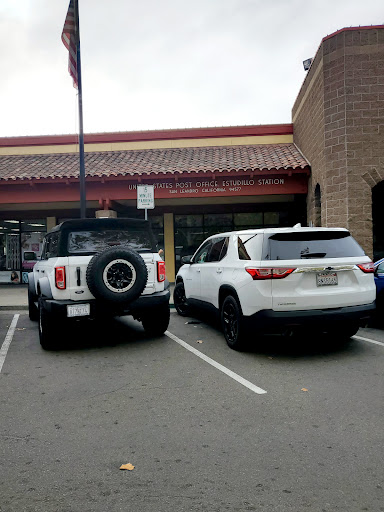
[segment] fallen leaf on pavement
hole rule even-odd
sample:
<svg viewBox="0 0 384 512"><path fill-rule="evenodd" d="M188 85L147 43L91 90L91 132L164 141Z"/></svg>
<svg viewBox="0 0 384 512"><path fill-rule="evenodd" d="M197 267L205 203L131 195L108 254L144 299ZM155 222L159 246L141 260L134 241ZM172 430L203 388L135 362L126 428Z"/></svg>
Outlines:
<svg viewBox="0 0 384 512"><path fill-rule="evenodd" d="M305 391L305 392L309 390L306 388L302 388L301 391Z"/></svg>
<svg viewBox="0 0 384 512"><path fill-rule="evenodd" d="M123 470L128 470L130 471L134 469L136 467L129 463L128 464L124 464L118 469Z"/></svg>
<svg viewBox="0 0 384 512"><path fill-rule="evenodd" d="M200 344L203 343L203 340L197 340L196 342Z"/></svg>
<svg viewBox="0 0 384 512"><path fill-rule="evenodd" d="M16 328L17 331L26 330L26 328Z"/></svg>

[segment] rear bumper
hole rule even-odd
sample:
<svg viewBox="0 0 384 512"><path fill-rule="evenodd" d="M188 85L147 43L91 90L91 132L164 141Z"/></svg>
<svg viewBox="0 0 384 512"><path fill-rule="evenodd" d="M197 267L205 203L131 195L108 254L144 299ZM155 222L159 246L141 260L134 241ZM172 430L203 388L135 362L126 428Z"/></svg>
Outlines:
<svg viewBox="0 0 384 512"><path fill-rule="evenodd" d="M243 317L246 327L251 327L257 331L270 332L280 332L286 329L309 326L315 330L325 330L332 325L344 323L356 323L359 325L365 325L373 315L375 310L375 302L369 304L320 310L283 311L263 310L253 315Z"/></svg>
<svg viewBox="0 0 384 512"><path fill-rule="evenodd" d="M48 299L44 301L45 309L52 314L61 318L67 318L67 306L70 305L90 304L90 314L85 317L76 317L73 319L86 318L98 318L101 316L120 316L130 314L134 316L144 310L158 306L169 302L170 296L170 292L168 288L166 290L152 294L142 296L128 304L108 303L101 302L94 299L81 301L65 300L60 301L52 299Z"/></svg>

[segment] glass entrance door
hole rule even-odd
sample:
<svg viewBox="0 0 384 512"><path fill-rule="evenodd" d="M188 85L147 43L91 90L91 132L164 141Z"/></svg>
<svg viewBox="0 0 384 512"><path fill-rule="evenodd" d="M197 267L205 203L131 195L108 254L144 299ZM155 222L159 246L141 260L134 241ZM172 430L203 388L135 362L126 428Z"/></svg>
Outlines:
<svg viewBox="0 0 384 512"><path fill-rule="evenodd" d="M0 283L11 284L16 284L20 282L20 226L18 221L0 221Z"/></svg>

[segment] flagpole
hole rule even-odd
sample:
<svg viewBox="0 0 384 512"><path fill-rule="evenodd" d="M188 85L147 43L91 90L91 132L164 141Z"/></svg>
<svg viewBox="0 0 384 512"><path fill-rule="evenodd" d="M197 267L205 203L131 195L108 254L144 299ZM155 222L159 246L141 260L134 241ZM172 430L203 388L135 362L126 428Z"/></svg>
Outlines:
<svg viewBox="0 0 384 512"><path fill-rule="evenodd" d="M82 86L81 67L80 42L79 15L78 4L78 0L74 0L75 24L76 24L77 42L76 48L77 56L77 68L78 90L78 101L79 123L79 157L80 171L79 175L80 187L80 214L81 218L86 218L86 196L85 173L84 148L83 118Z"/></svg>

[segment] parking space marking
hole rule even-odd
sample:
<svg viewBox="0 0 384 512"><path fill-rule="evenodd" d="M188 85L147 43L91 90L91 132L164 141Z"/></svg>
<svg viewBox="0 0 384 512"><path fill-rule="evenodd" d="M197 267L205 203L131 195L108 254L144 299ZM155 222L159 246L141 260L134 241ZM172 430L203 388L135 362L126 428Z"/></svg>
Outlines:
<svg viewBox="0 0 384 512"><path fill-rule="evenodd" d="M202 359L217 369L257 394L264 394L268 392L255 385L227 368L194 348L173 334L166 330L165 334L171 339L200 358Z"/></svg>
<svg viewBox="0 0 384 512"><path fill-rule="evenodd" d="M13 337L16 327L20 314L15 314L13 317L12 321L0 350L0 374L2 369L7 353Z"/></svg>
<svg viewBox="0 0 384 512"><path fill-rule="evenodd" d="M379 345L384 346L384 343L378 341L363 337L354 335L356 336L352 336L352 338L357 340L366 341L375 344Z"/></svg>

